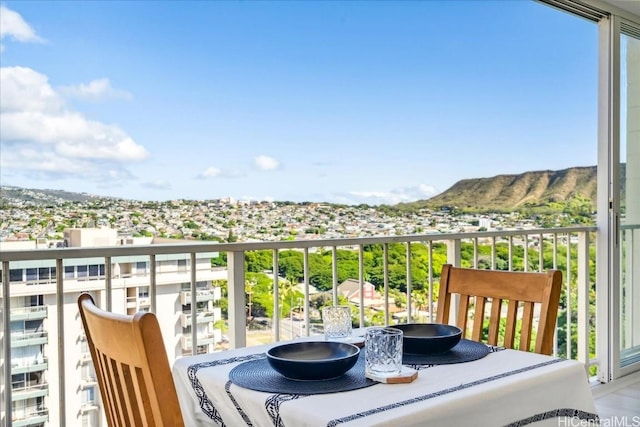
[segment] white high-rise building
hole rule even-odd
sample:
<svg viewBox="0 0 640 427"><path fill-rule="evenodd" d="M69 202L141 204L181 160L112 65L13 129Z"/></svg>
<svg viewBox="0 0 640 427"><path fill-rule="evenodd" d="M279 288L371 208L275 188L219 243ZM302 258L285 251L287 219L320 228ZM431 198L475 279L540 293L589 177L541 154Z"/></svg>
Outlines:
<svg viewBox="0 0 640 427"><path fill-rule="evenodd" d="M91 293L99 306L106 307L105 276L108 269L103 258L87 258L65 258L62 272L57 272L56 261L25 261L12 263L9 274L11 290L10 313L11 379L1 386L11 388L13 426L57 426L60 387L65 387L65 415L68 426L104 426L106 422L101 410L101 401L90 355L77 308L77 298L82 291ZM222 340L221 330L215 324L222 319L219 303L221 296L220 288L213 281L227 279L226 270L212 270L210 259L217 254L200 253L196 259L197 306L194 311L191 306L191 262L189 254L155 255L156 283L155 310L163 315L158 317L170 363L182 355L192 354L191 316L195 313L197 317L197 353L214 352ZM150 309L150 257L146 255L116 256L110 260L111 280L111 311L129 314ZM114 229L66 229L63 242L30 241L31 247L78 248L147 244L157 243L151 238L120 237ZM62 302L64 306L63 319L57 319L56 274L62 274L64 279ZM25 242L1 242L0 250L25 249ZM57 334L60 323L64 329L64 334Z"/></svg>

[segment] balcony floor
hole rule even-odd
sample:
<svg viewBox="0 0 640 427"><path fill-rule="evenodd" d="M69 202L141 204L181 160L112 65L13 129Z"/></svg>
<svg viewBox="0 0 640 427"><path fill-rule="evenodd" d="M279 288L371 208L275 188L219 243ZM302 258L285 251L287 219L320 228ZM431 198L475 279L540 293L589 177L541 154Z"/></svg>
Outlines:
<svg viewBox="0 0 640 427"><path fill-rule="evenodd" d="M609 385L597 385L592 388L598 414L601 419L609 419L610 423L605 425L633 425L634 416L637 424L640 414L640 373L636 373L619 380L621 385L616 385L617 381ZM626 417L627 424L620 424L621 417ZM617 419L618 424L614 423Z"/></svg>

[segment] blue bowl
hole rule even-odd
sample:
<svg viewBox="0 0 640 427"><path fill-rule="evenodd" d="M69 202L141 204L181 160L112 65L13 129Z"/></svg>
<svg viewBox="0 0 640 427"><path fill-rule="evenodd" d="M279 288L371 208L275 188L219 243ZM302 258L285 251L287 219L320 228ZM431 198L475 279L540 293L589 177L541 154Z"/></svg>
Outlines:
<svg viewBox="0 0 640 427"><path fill-rule="evenodd" d="M403 331L403 352L414 354L432 354L443 353L451 349L460 342L462 333L461 329L456 326L444 324L432 323L414 323L410 324L405 324L393 325L393 327Z"/></svg>
<svg viewBox="0 0 640 427"><path fill-rule="evenodd" d="M343 375L356 364L360 350L356 345L346 343L327 341L312 341L308 342L299 342L280 345L267 350L267 360L273 369L285 377L294 380L325 380L339 377Z"/></svg>

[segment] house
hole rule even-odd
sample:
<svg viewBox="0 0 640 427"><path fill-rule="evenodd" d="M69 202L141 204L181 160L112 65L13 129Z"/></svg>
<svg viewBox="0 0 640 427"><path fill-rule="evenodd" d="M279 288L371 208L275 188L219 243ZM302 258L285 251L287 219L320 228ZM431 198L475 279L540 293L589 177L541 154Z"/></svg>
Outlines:
<svg viewBox="0 0 640 427"><path fill-rule="evenodd" d="M338 287L338 294L345 297L349 302L359 303L360 299L360 281L353 279L348 279L341 283ZM369 282L365 281L362 288L363 290L363 296L365 300L379 299L380 297L376 291L374 285Z"/></svg>

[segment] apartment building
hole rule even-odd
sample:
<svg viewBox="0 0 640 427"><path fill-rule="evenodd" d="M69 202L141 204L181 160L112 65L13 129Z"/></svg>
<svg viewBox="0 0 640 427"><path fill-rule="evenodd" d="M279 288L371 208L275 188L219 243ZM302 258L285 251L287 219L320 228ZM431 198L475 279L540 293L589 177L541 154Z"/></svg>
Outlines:
<svg viewBox="0 0 640 427"><path fill-rule="evenodd" d="M9 275L11 291L10 309L11 335L7 343L0 328L0 340L11 347L11 379L2 381L0 392L5 396L4 387L11 387L12 426L53 427L59 418L59 390L63 389L66 395L65 410L68 426L100 426L107 425L101 410L101 401L92 362L76 305L77 296L84 291L92 294L98 305L106 308L105 275L111 272L111 311L130 314L151 309L149 290L151 267L149 254L113 257L107 267L104 258L75 258L65 259L60 273L55 260L22 261L11 264ZM196 306L191 308L191 260L189 254L156 255L154 268L157 273L155 303L157 312L163 313L159 320L170 363L180 356L194 353L192 346L192 316L196 316L197 334L197 347L195 353L209 353L221 348L222 332L216 325L222 319L220 305L221 293L214 281L228 278L226 271L212 269L210 259L217 254L203 253L196 256ZM136 238L118 235L116 230L105 228L65 229L63 241L0 242L0 250L48 248L55 250L112 246L168 244L169 240L158 242L151 238ZM56 295L56 277L61 273L64 281L61 302ZM58 303L63 305L63 317L59 317Z"/></svg>

